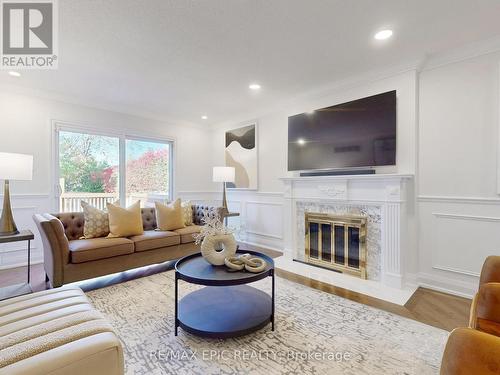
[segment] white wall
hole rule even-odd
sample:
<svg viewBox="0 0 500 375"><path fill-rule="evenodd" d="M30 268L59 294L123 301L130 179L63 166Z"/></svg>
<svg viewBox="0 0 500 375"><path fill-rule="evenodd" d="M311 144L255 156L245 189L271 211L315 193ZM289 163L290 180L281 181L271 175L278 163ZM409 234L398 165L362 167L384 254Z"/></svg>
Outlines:
<svg viewBox="0 0 500 375"><path fill-rule="evenodd" d="M287 119L290 115L394 89L398 90L398 168L385 168L380 171L415 174L416 211L418 220L412 218L411 227L418 235L411 239L415 246L411 252L414 256L408 260L408 270L420 285L464 295L471 295L476 288L481 265L486 255L500 253L500 199L496 177L498 173L500 89L500 52L490 52L430 68L432 62L418 74L415 70L375 80L369 79L343 83L291 101L257 116L251 115L215 127L209 132L195 128L176 126L117 113L8 93L0 88L0 150L5 151L33 153L35 157L34 181L13 184L15 213L20 227L31 226L30 215L34 212L50 210L48 195L50 191L50 118L102 127L125 128L135 131L145 131L176 139L177 157L175 185L178 195L198 201L220 200L220 186L211 182L211 166L224 164L224 131L254 120L258 122L259 191L233 191L229 193L230 208L241 213L241 219L247 228L247 241L277 249L283 249L285 221L283 206L283 185L278 178L287 175ZM0 249L0 265L22 262L22 252L4 252Z"/></svg>
<svg viewBox="0 0 500 375"><path fill-rule="evenodd" d="M290 229L285 225L283 192L285 186L278 178L288 176L287 167L288 117L295 114L393 90L397 90L397 136L398 140L397 159L397 166L379 168L379 173L391 173L414 174L416 169L416 136L417 132L416 121L416 70L411 70L384 78L374 79L360 83L356 80L331 87L305 97L297 98L257 118L258 128L258 141L259 191L229 191L228 196L229 206L240 212L248 235L247 241L253 243L283 250L284 246L284 231ZM215 127L213 135L214 165L224 165L224 131L246 124L236 121L230 123L220 124ZM416 273L415 265L418 261L415 248L407 252L415 256L408 259L407 267L412 273ZM415 228L414 202L410 202L410 221ZM234 219L233 223L237 224L239 219ZM415 235L413 231L409 236ZM413 245L416 241L410 241Z"/></svg>
<svg viewBox="0 0 500 375"><path fill-rule="evenodd" d="M282 227L276 227L275 220L283 219L283 212L276 209L282 202L283 185L278 178L287 175L287 116L394 89L398 90L398 165L396 169L384 169L380 171L415 174L415 207L409 207L413 216L410 220L410 241L415 246L406 266L410 277L419 285L470 297L477 288L479 272L485 257L491 254L500 255L500 197L497 183L499 143L500 79L500 53L489 50L453 61L439 56L429 61L420 72L413 71L362 84L342 85L320 95L302 98L261 116L248 117L248 121L257 119L258 124L259 190L255 192L231 192L228 197L241 212L252 232L261 232L251 228L250 217L245 218L245 213L251 213L259 227L274 228L266 235L249 235L250 242L283 249ZM213 135L213 146L216 151L214 165L223 165L224 131L246 121L217 125ZM252 211L246 208L246 201L252 202ZM460 52L451 56L456 59ZM260 201L257 210L254 204Z"/></svg>
<svg viewBox="0 0 500 375"><path fill-rule="evenodd" d="M341 87L334 87L321 94L294 100L284 106L257 119L258 125L259 191L264 192L275 191L283 191L283 185L277 178L287 176L287 159L288 117L300 113L333 105L392 90L397 90L397 120L398 124L397 135L398 146L397 153L397 168L391 167L380 168L379 172L415 173L416 164L415 144L416 124L415 110L416 92L416 73L415 70L363 84L347 84ZM222 165L224 161L224 131L242 125L237 122L221 124L215 127L213 148L217 151L214 162Z"/></svg>
<svg viewBox="0 0 500 375"><path fill-rule="evenodd" d="M421 282L432 287L469 295L476 289L481 266L486 255L500 255L500 200L497 194L497 157L499 142L498 134L500 53L491 53L423 71L420 75L420 131L419 164L420 270Z"/></svg>
<svg viewBox="0 0 500 375"><path fill-rule="evenodd" d="M36 212L49 212L54 210L51 189L54 183L51 179L51 173L55 163L51 160L52 140L51 120L58 120L96 128L102 131L119 129L124 132L146 136L171 138L175 140L174 192L199 190L211 182L211 160L206 156L210 155L209 130L190 126L178 126L134 116L46 99L29 95L14 93L9 89L0 87L0 151L34 154L34 171L33 180L28 182L12 182L11 189L14 215L19 228L35 229L30 216ZM23 248L24 244L0 246L0 269L25 262L26 251L16 251ZM41 260L41 243L36 239L33 258L36 262Z"/></svg>

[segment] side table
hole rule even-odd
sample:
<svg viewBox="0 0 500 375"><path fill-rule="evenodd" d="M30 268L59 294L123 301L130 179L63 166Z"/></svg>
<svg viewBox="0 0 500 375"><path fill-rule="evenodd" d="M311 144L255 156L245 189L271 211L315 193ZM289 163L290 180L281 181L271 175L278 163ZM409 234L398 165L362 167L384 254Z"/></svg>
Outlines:
<svg viewBox="0 0 500 375"><path fill-rule="evenodd" d="M25 283L17 284L0 288L0 300L1 300L21 295L31 293L32 291L30 284L31 241L34 239L34 234L29 230L22 230L17 234L4 236L0 236L0 244L10 243L14 242L27 241L27 282Z"/></svg>
<svg viewBox="0 0 500 375"><path fill-rule="evenodd" d="M204 337L223 339L245 335L260 329L271 323L271 330L274 331L275 315L275 286L274 263L273 259L266 255L258 252L247 250L237 250L238 255L247 253L258 256L267 262L266 268L259 273L241 272L228 272L225 266L214 266L208 263L200 253L187 256L177 261L175 265L175 336L177 336L179 327L192 334ZM188 294L179 301L179 279L192 284L202 285L204 287ZM252 286L246 285L268 277L271 277L271 295Z"/></svg>

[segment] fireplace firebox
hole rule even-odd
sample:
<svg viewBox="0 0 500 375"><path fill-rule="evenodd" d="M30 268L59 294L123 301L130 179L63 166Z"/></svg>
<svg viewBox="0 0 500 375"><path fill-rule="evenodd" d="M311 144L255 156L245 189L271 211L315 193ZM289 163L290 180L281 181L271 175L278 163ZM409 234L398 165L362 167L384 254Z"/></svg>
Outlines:
<svg viewBox="0 0 500 375"><path fill-rule="evenodd" d="M366 246L367 218L362 216L340 215L307 212L305 215L305 258L308 263L328 268L365 279L366 279Z"/></svg>

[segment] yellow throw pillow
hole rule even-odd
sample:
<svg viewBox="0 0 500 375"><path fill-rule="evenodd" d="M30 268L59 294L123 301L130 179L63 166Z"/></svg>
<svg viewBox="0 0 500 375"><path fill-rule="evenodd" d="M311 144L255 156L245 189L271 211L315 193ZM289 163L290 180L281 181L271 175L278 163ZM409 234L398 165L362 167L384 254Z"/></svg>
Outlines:
<svg viewBox="0 0 500 375"><path fill-rule="evenodd" d="M193 224L193 214L192 205L191 201L185 201L181 203L181 204L183 215L184 224L185 226L189 226Z"/></svg>
<svg viewBox="0 0 500 375"><path fill-rule="evenodd" d="M162 231L166 231L178 229L185 227L182 207L181 206L181 201L182 200L178 199L173 203L166 205L155 201L156 213L157 225L158 229Z"/></svg>
<svg viewBox="0 0 500 375"><path fill-rule="evenodd" d="M110 233L107 237L125 237L144 234L140 203L140 201L138 201L127 208L123 208L117 205L109 203L107 205L109 216L109 225Z"/></svg>

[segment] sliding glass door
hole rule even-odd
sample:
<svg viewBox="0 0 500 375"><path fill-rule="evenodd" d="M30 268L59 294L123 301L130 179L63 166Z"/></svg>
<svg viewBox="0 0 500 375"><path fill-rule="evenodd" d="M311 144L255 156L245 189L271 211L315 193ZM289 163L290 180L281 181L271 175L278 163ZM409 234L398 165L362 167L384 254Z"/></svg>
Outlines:
<svg viewBox="0 0 500 375"><path fill-rule="evenodd" d="M102 134L78 128L61 125L55 125L55 178L57 209L62 212L82 211L81 202L85 201L100 209L105 209L108 202L120 201L121 204L129 205L140 199L142 207L156 200L166 201L172 197L172 165L173 145L172 141L127 136L123 134Z"/></svg>
<svg viewBox="0 0 500 375"><path fill-rule="evenodd" d="M126 197L126 203L128 206L139 199L143 205L148 201L158 199L163 199L169 195L170 169L170 144L147 140L131 139L126 139L126 175L125 173L126 187L125 191Z"/></svg>
<svg viewBox="0 0 500 375"><path fill-rule="evenodd" d="M120 149L119 144L119 138L99 135L60 131L58 139L59 150L58 155L59 180L58 182L60 195L59 202L59 210L63 212L81 211L81 201L85 201L103 210L108 202L113 202L119 199L119 183L120 179L119 160Z"/></svg>

